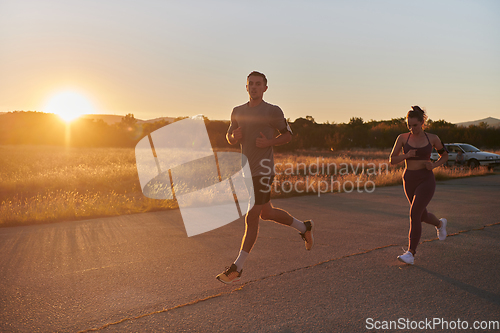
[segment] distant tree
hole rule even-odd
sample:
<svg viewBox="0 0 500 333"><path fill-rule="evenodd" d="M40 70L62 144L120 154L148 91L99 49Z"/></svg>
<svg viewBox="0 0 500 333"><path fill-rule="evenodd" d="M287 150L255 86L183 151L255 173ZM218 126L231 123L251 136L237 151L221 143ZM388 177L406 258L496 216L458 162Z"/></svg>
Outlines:
<svg viewBox="0 0 500 333"><path fill-rule="evenodd" d="M186 116L179 116L181 117L177 117L172 121L175 122L185 119L190 118Z"/></svg>
<svg viewBox="0 0 500 333"><path fill-rule="evenodd" d="M406 121L405 117L401 117L399 118L392 118L390 122L391 124L396 125L401 125L406 126Z"/></svg>
<svg viewBox="0 0 500 333"><path fill-rule="evenodd" d="M135 126L137 123L137 119L135 119L134 115L129 113L124 117L121 120L121 121L118 126L121 128L125 128L126 129L135 127Z"/></svg>
<svg viewBox="0 0 500 333"><path fill-rule="evenodd" d="M358 117L352 117L347 125L355 127L358 126L363 126L364 122L362 118Z"/></svg>
<svg viewBox="0 0 500 333"><path fill-rule="evenodd" d="M229 127L229 121L211 120L205 117L204 118L206 127L210 142L213 148L228 148L230 147L235 148L239 148L239 146L232 146L227 142L226 137L226 133Z"/></svg>
<svg viewBox="0 0 500 333"><path fill-rule="evenodd" d="M480 122L478 125L479 128L486 129L489 127L489 124L485 122Z"/></svg>
<svg viewBox="0 0 500 333"><path fill-rule="evenodd" d="M427 126L430 128L434 129L447 128L452 128L456 127L456 125L451 123L444 120L432 121L430 118L427 122Z"/></svg>
<svg viewBox="0 0 500 333"><path fill-rule="evenodd" d="M307 115L305 119L313 123L316 123L313 117L308 115Z"/></svg>
<svg viewBox="0 0 500 333"><path fill-rule="evenodd" d="M146 122L142 124L142 135L143 137L151 133L160 128L169 124L170 122L167 121L163 119L159 120L154 122L155 123Z"/></svg>
<svg viewBox="0 0 500 333"><path fill-rule="evenodd" d="M352 147L362 147L371 146L369 142L368 137L369 125L363 121L363 119L359 117L352 117L347 125L347 130L349 142L348 145Z"/></svg>

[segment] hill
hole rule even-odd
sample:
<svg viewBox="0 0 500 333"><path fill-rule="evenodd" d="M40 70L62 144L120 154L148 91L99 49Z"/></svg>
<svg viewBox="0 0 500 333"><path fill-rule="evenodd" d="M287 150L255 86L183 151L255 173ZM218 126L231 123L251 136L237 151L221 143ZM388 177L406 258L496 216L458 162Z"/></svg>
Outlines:
<svg viewBox="0 0 500 333"><path fill-rule="evenodd" d="M122 118L126 116L124 115L97 114L85 114L79 118L85 119L102 120L109 125L113 125L121 122ZM0 112L0 116L8 116L8 118L1 118L5 121L7 119L12 117L17 118L22 118L24 114L38 114L36 115L44 114L48 114L48 113L33 111L15 111L11 112ZM152 119L144 120L136 118L137 124L152 123L150 124L163 120L170 123L174 121L177 117L159 117Z"/></svg>
<svg viewBox="0 0 500 333"><path fill-rule="evenodd" d="M85 119L102 120L109 125L112 125L116 123L120 123L122 119L125 116L117 115L97 114L86 114L79 117ZM137 119L138 123L143 121L138 119Z"/></svg>
<svg viewBox="0 0 500 333"><path fill-rule="evenodd" d="M483 122L487 124L491 127L500 127L500 119L490 117L482 119L473 121L472 121L457 123L456 125L458 126L467 127L471 125L476 125L476 126Z"/></svg>
<svg viewBox="0 0 500 333"><path fill-rule="evenodd" d="M86 119L102 120L109 125L114 125L112 124L120 123L121 121L124 116L120 115L116 115L96 114L87 114L80 117ZM171 122L176 118L172 117L160 117L158 118L146 120L138 119L136 117L137 123L138 124L149 123L153 123L157 121L164 120L168 122Z"/></svg>

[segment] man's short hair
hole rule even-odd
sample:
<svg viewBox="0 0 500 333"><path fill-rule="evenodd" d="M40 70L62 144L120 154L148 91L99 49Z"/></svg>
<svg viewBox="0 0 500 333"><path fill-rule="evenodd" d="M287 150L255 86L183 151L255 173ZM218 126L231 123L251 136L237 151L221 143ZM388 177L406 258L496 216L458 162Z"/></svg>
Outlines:
<svg viewBox="0 0 500 333"><path fill-rule="evenodd" d="M252 71L247 77L247 82L251 75L252 76L257 76L262 77L264 82L265 86L267 86L267 80L266 76L262 73L256 71Z"/></svg>

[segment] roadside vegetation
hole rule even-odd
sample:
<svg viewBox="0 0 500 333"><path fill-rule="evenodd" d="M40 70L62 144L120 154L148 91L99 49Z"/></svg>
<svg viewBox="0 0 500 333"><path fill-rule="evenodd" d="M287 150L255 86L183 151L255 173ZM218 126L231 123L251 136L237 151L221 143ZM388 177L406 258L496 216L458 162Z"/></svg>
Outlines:
<svg viewBox="0 0 500 333"><path fill-rule="evenodd" d="M0 145L0 226L13 226L37 223L44 223L137 213L177 208L176 200L156 200L147 198L142 194L137 173L133 148L69 148L54 146L17 145ZM297 151L293 153L276 153L277 174L276 181L277 188L286 190L273 191L272 198L300 195L319 195L305 188L307 178L319 184L322 192L349 192L352 187L342 187L348 181L363 187L366 182L372 182L377 187L401 184L402 164L395 167L387 165L389 150L363 149L332 151ZM440 168L434 171L438 180L490 174L494 172L485 168L469 169ZM298 186L288 191L291 185L304 182L304 186ZM331 184L334 180L333 191L326 184Z"/></svg>

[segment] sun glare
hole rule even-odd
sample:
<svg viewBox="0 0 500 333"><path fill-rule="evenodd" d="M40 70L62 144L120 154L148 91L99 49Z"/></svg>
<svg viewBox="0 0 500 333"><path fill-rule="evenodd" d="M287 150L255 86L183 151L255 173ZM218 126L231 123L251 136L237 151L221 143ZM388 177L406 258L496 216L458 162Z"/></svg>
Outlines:
<svg viewBox="0 0 500 333"><path fill-rule="evenodd" d="M57 115L66 122L70 122L81 116L85 114L89 114L96 113L92 105L86 97L81 94L74 91L65 91L59 93L51 98L46 105L44 112L53 113Z"/></svg>

